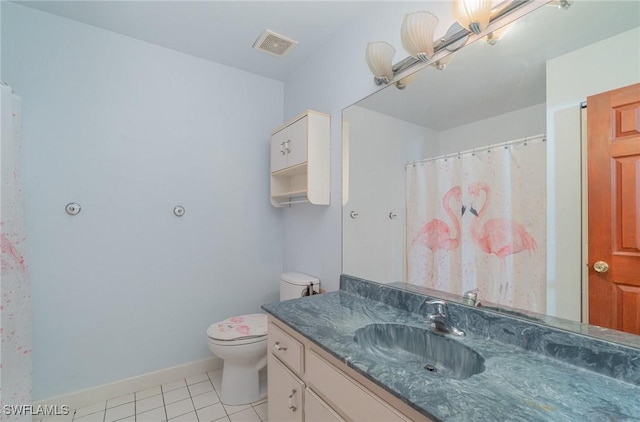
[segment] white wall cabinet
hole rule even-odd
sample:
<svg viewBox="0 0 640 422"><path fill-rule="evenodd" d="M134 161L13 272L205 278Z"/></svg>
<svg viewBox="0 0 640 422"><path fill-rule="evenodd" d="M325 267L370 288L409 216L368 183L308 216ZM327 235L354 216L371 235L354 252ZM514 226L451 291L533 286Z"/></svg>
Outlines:
<svg viewBox="0 0 640 422"><path fill-rule="evenodd" d="M307 161L308 143L308 117L301 117L274 133L271 138L271 172L279 171L292 166L296 166L302 164Z"/></svg>
<svg viewBox="0 0 640 422"><path fill-rule="evenodd" d="M301 202L307 202L318 205L330 205L330 115L308 110L278 128L271 134L270 147L270 191L271 201L274 206L279 207Z"/></svg>
<svg viewBox="0 0 640 422"><path fill-rule="evenodd" d="M397 398L365 378L276 319L270 316L268 340L269 353L268 364L268 417L269 421L340 422L348 421L387 422L428 421L430 420Z"/></svg>

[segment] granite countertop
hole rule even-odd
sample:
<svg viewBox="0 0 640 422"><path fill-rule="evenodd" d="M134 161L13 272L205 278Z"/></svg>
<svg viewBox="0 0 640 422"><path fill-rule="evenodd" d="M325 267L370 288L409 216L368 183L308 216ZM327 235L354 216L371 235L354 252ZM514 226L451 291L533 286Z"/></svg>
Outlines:
<svg viewBox="0 0 640 422"><path fill-rule="evenodd" d="M442 377L415 366L410 366L392 358L381 360L363 349L353 339L357 329L373 323L395 323L427 328L429 324L425 315L408 311L343 291L339 291L266 305L263 309L349 366L431 419L446 421L614 421L640 420L640 386L609 377L508 344L469 333L464 337L455 339L477 351L485 360L485 371L462 380Z"/></svg>

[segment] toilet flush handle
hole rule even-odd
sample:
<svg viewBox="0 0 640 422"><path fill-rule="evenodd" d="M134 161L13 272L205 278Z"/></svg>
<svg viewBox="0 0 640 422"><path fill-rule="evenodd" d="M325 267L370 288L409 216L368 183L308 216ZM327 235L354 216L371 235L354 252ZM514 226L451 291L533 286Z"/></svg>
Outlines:
<svg viewBox="0 0 640 422"><path fill-rule="evenodd" d="M286 351L287 349L287 347L280 346L280 343L276 341L273 347L278 351Z"/></svg>

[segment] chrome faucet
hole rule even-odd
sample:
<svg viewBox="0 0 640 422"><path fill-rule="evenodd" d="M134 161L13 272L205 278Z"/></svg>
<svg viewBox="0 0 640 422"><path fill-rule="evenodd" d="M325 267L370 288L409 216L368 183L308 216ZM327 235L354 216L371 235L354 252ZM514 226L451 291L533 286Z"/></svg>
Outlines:
<svg viewBox="0 0 640 422"><path fill-rule="evenodd" d="M448 310L447 303L443 300L432 300L424 302L428 305L435 307L435 312L428 314L428 320L433 323L436 330L445 333L452 334L456 336L464 336L466 333L452 325Z"/></svg>
<svg viewBox="0 0 640 422"><path fill-rule="evenodd" d="M470 306L478 306L479 302L477 301L478 293L478 289L475 289L464 292L462 297L463 299L463 303L464 303Z"/></svg>

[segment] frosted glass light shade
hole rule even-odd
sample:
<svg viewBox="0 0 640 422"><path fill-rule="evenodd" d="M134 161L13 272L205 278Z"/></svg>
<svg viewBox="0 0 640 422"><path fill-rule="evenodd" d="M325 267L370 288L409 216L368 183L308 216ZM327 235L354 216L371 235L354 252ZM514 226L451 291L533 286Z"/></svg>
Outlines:
<svg viewBox="0 0 640 422"><path fill-rule="evenodd" d="M431 13L426 11L419 11L405 15L401 28L401 39L404 49L412 56L426 63L433 55L434 53L433 37L434 31L439 21L437 17Z"/></svg>
<svg viewBox="0 0 640 422"><path fill-rule="evenodd" d="M395 52L395 48L387 42L380 41L368 43L366 50L366 60L369 68L376 78L382 79L386 78L386 84L393 78L392 61Z"/></svg>
<svg viewBox="0 0 640 422"><path fill-rule="evenodd" d="M485 29L486 29L490 21L492 2L491 0L455 0L453 3L453 15L460 25L467 29L475 34L479 34Z"/></svg>
<svg viewBox="0 0 640 422"><path fill-rule="evenodd" d="M445 57L440 59L433 65L439 70L445 70L447 66L451 61L453 58L455 54L451 53Z"/></svg>
<svg viewBox="0 0 640 422"><path fill-rule="evenodd" d="M414 72L414 73L407 76L401 79L396 83L396 87L399 89L403 89L412 82L417 76L418 72Z"/></svg>
<svg viewBox="0 0 640 422"><path fill-rule="evenodd" d="M491 45L495 45L511 28L515 25L516 21L514 21L488 34L485 38L487 42Z"/></svg>

